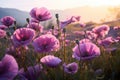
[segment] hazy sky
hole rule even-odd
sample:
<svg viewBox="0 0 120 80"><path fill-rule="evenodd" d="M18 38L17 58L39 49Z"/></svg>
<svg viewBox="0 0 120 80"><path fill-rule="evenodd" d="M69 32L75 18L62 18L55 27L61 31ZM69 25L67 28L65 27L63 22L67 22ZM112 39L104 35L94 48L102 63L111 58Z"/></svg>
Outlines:
<svg viewBox="0 0 120 80"><path fill-rule="evenodd" d="M97 6L110 5L114 6L116 5L120 5L120 0L0 0L0 7L15 8L22 10L29 11L34 7L47 7L49 9L64 9L76 7L89 5L92 6Z"/></svg>

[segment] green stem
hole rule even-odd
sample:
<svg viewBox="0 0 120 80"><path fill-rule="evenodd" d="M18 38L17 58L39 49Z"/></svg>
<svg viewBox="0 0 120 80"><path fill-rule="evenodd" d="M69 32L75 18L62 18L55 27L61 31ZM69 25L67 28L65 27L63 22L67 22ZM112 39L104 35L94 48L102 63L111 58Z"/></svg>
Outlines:
<svg viewBox="0 0 120 80"><path fill-rule="evenodd" d="M66 58L66 52L65 41L65 32L64 34L64 63L66 60L65 61Z"/></svg>

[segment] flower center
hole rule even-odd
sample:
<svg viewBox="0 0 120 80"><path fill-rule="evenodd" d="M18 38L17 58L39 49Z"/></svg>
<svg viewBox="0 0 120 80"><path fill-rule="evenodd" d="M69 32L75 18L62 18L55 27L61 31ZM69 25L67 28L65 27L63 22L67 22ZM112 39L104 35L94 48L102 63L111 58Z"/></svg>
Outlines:
<svg viewBox="0 0 120 80"><path fill-rule="evenodd" d="M4 74L5 70L6 72L6 67L2 65L4 64L0 63L0 75Z"/></svg>
<svg viewBox="0 0 120 80"><path fill-rule="evenodd" d="M42 45L44 50L45 49L46 49L48 44L47 43Z"/></svg>
<svg viewBox="0 0 120 80"><path fill-rule="evenodd" d="M40 15L37 17L40 19L42 19L42 16Z"/></svg>
<svg viewBox="0 0 120 80"><path fill-rule="evenodd" d="M75 69L71 66L69 66L68 69L70 72L74 70Z"/></svg>
<svg viewBox="0 0 120 80"><path fill-rule="evenodd" d="M21 41L22 40L23 41L27 40L27 37L22 37Z"/></svg>
<svg viewBox="0 0 120 80"><path fill-rule="evenodd" d="M90 56L88 52L84 52L81 56L83 57L87 57Z"/></svg>

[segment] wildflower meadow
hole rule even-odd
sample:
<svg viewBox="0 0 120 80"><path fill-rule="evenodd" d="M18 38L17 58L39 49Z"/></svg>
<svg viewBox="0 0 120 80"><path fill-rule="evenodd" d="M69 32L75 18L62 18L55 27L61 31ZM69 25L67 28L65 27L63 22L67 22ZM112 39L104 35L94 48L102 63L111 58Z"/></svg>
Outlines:
<svg viewBox="0 0 120 80"><path fill-rule="evenodd" d="M120 80L120 37L119 30L120 32L120 27L118 26L111 27L111 25L103 24L95 25L91 26L87 26L86 23L81 23L81 16L74 16L74 15L69 18L62 21L58 18L60 18L59 14L56 13L55 16L52 16L50 12L47 8L44 7L38 8L37 7L30 10L29 14L32 18L26 18L26 25L24 26L18 27L17 22L15 18L11 16L4 16L4 17L0 19L1 24L0 27L0 80ZM40 23L43 22L50 20L52 17L55 17L55 22L51 25L52 27L48 29L44 29L45 26L44 26ZM80 28L75 31L71 28L70 29L69 25L77 23L78 23L77 27ZM112 30L114 34L109 32Z"/></svg>

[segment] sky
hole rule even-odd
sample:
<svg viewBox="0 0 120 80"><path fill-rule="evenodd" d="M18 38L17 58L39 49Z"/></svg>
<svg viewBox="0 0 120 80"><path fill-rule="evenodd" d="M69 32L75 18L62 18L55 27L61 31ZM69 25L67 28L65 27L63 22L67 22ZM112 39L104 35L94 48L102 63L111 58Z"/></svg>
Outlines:
<svg viewBox="0 0 120 80"><path fill-rule="evenodd" d="M115 6L120 5L120 0L0 0L0 7L7 8L15 8L20 10L29 11L33 8L36 7L45 7L49 9L58 9L62 10L70 8L78 7L83 6Z"/></svg>

